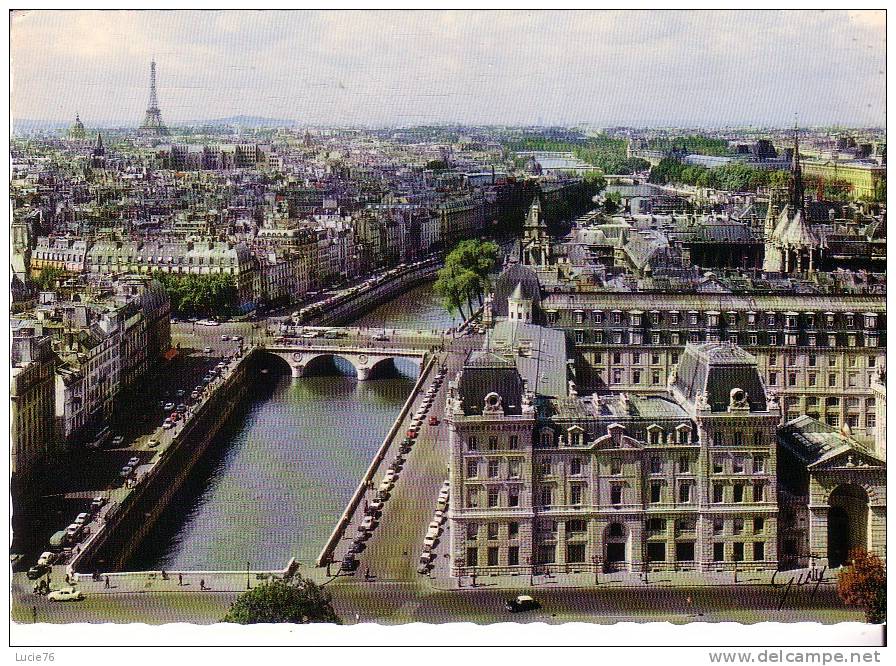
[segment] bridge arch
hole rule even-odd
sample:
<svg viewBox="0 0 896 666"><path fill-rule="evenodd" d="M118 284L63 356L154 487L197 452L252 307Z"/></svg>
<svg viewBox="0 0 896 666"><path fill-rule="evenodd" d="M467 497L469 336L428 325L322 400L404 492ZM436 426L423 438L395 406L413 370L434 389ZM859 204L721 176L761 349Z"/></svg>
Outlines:
<svg viewBox="0 0 896 666"><path fill-rule="evenodd" d="M302 377L311 376L316 376L320 374L325 374L327 370L335 369L341 375L361 378L362 373L359 369L356 361L351 358L351 355L345 355L332 352L320 352L322 353L308 354L303 358L300 373L294 376Z"/></svg>

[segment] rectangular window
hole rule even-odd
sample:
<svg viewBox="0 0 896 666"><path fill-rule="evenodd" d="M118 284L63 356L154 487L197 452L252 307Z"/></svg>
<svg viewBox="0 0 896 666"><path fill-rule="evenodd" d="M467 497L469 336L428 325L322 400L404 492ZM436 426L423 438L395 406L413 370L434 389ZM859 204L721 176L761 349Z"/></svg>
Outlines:
<svg viewBox="0 0 896 666"><path fill-rule="evenodd" d="M743 502L744 496L744 486L741 484L735 484L733 488L733 500L735 503L739 503Z"/></svg>
<svg viewBox="0 0 896 666"><path fill-rule="evenodd" d="M733 473L738 474L744 473L745 470L744 461L740 456L735 456L733 459Z"/></svg>
<svg viewBox="0 0 896 666"><path fill-rule="evenodd" d="M487 523L487 533L488 539L493 540L498 538L499 532L499 524L495 522Z"/></svg>
<svg viewBox="0 0 896 666"><path fill-rule="evenodd" d="M478 477L478 460L467 460L467 478L474 478Z"/></svg>
<svg viewBox="0 0 896 666"><path fill-rule="evenodd" d="M675 544L676 552L676 561L681 562L690 562L695 560L695 543L691 541L692 542L678 542Z"/></svg>
<svg viewBox="0 0 896 666"><path fill-rule="evenodd" d="M650 458L650 474L660 474L662 471L661 459L655 456Z"/></svg>
<svg viewBox="0 0 896 666"><path fill-rule="evenodd" d="M508 566L519 566L519 546L509 546L507 551L508 555Z"/></svg>
<svg viewBox="0 0 896 666"><path fill-rule="evenodd" d="M713 519L713 534L719 534L723 533L724 527L724 519L717 517Z"/></svg>
<svg viewBox="0 0 896 666"><path fill-rule="evenodd" d="M581 563L585 562L585 551L586 549L585 544L569 544L567 547L567 563Z"/></svg>
<svg viewBox="0 0 896 666"><path fill-rule="evenodd" d="M510 458L508 465L508 474L509 478L520 478L521 463L520 459L516 458Z"/></svg>
<svg viewBox="0 0 896 666"><path fill-rule="evenodd" d="M691 461L689 457L685 456L681 456L678 461L679 473L686 474L691 472Z"/></svg>
<svg viewBox="0 0 896 666"><path fill-rule="evenodd" d="M769 385L772 386L776 386L777 384L777 372L769 372Z"/></svg>
<svg viewBox="0 0 896 666"><path fill-rule="evenodd" d="M508 441L508 446L510 450L519 450L519 435L510 435Z"/></svg>
<svg viewBox="0 0 896 666"><path fill-rule="evenodd" d="M753 456L753 473L763 473L765 470L765 461L764 457L757 455Z"/></svg>
<svg viewBox="0 0 896 666"><path fill-rule="evenodd" d="M519 522L509 522L508 525L508 538L517 538L519 534Z"/></svg>
<svg viewBox="0 0 896 666"><path fill-rule="evenodd" d="M753 542L753 561L765 561L765 542Z"/></svg>
<svg viewBox="0 0 896 666"><path fill-rule="evenodd" d="M499 473L499 460L488 460L488 478L497 478Z"/></svg>
<svg viewBox="0 0 896 666"><path fill-rule="evenodd" d="M753 502L765 502L764 494L765 495L764 491L765 485L762 482L753 484Z"/></svg>
<svg viewBox="0 0 896 666"><path fill-rule="evenodd" d="M570 520L566 522L566 531L569 533L584 533L586 530L586 520Z"/></svg>
<svg viewBox="0 0 896 666"><path fill-rule="evenodd" d="M487 548L487 560L488 566L498 566L499 549L495 546Z"/></svg>
<svg viewBox="0 0 896 666"><path fill-rule="evenodd" d="M651 503L659 503L661 500L661 483L651 483L650 490L650 499Z"/></svg>
<svg viewBox="0 0 896 666"><path fill-rule="evenodd" d="M764 531L765 523L765 519L760 517L756 517L758 518L754 518L754 533L760 534Z"/></svg>
<svg viewBox="0 0 896 666"><path fill-rule="evenodd" d="M723 503L723 494L724 486L720 484L713 484L713 503Z"/></svg>
<svg viewBox="0 0 896 666"><path fill-rule="evenodd" d="M513 507L519 506L519 488L516 486L511 486L508 491L508 506Z"/></svg>
<svg viewBox="0 0 896 666"><path fill-rule="evenodd" d="M492 508L497 507L499 502L499 490L491 487L488 491L487 500L487 507Z"/></svg>
<svg viewBox="0 0 896 666"><path fill-rule="evenodd" d="M552 475L552 460L549 458L545 458L541 460L541 473L542 477L547 477Z"/></svg>
<svg viewBox="0 0 896 666"><path fill-rule="evenodd" d="M641 371L639 370L633 370L632 375L632 383L635 384L640 384L641 382Z"/></svg>
<svg viewBox="0 0 896 666"><path fill-rule="evenodd" d="M478 566L478 549L474 547L467 547L466 566L470 567L474 567Z"/></svg>
<svg viewBox="0 0 896 666"><path fill-rule="evenodd" d="M478 535L478 527L479 527L478 523L467 523L467 540L473 540L477 539Z"/></svg>
<svg viewBox="0 0 896 666"><path fill-rule="evenodd" d="M713 460L713 473L718 474L722 474L724 471L724 462L723 458L719 457L715 457Z"/></svg>
<svg viewBox="0 0 896 666"><path fill-rule="evenodd" d="M690 503L691 499L691 484L682 484L679 488L679 503Z"/></svg>
<svg viewBox="0 0 896 666"><path fill-rule="evenodd" d="M720 562L724 561L724 543L718 542L713 543L713 561Z"/></svg>
<svg viewBox="0 0 896 666"><path fill-rule="evenodd" d="M544 506L549 506L553 503L552 501L553 495L553 491L552 487L548 486L542 486L541 491L541 504Z"/></svg>
<svg viewBox="0 0 896 666"><path fill-rule="evenodd" d="M572 458L570 462L570 475L580 475L582 472L582 460L579 458Z"/></svg>
<svg viewBox="0 0 896 666"><path fill-rule="evenodd" d="M553 564L556 560L556 546L552 544L543 544L538 546L538 564Z"/></svg>
<svg viewBox="0 0 896 666"><path fill-rule="evenodd" d="M470 436L468 439L468 451L474 451L478 450L478 441L476 436Z"/></svg>
<svg viewBox="0 0 896 666"><path fill-rule="evenodd" d="M647 547L647 558L648 562L665 562L666 558L665 551L665 543L661 542L648 542Z"/></svg>
<svg viewBox="0 0 896 666"><path fill-rule="evenodd" d="M498 449L498 436L489 436L488 443L488 450L493 451Z"/></svg>
<svg viewBox="0 0 896 666"><path fill-rule="evenodd" d="M478 489L468 489L467 494L467 506L470 508L474 508L478 507L479 494Z"/></svg>
<svg viewBox="0 0 896 666"><path fill-rule="evenodd" d="M733 534L742 534L744 527L744 519L739 517L733 519Z"/></svg>
<svg viewBox="0 0 896 666"><path fill-rule="evenodd" d="M622 502L622 487L619 485L612 485L610 491L611 496L610 500L612 505L620 505Z"/></svg>

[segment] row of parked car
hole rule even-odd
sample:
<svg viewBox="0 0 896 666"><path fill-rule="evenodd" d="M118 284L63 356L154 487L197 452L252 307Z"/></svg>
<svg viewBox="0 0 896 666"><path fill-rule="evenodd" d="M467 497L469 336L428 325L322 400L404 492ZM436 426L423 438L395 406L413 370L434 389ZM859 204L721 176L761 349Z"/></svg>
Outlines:
<svg viewBox="0 0 896 666"><path fill-rule="evenodd" d="M438 497L437 505L425 537L417 571L421 574L426 574L431 570L435 557L435 548L442 533L443 526L446 520L450 494L450 481L446 479L443 484Z"/></svg>
<svg viewBox="0 0 896 666"><path fill-rule="evenodd" d="M420 407L414 417L396 456L390 464L378 487L374 500L368 503L365 510L365 516L358 528L358 532L341 563L342 570L352 572L360 566L356 556L366 548L366 542L378 525L385 502L389 497L407 456L411 451L426 414L433 403L435 395L441 385L447 369L442 367L427 391ZM433 415L430 419L430 425L437 425L439 420Z"/></svg>
<svg viewBox="0 0 896 666"><path fill-rule="evenodd" d="M108 501L104 496L98 496L93 498L88 511L79 513L71 524L64 530L60 530L51 536L49 542L49 550L42 553L38 559L37 563L27 571L27 577L32 580L38 579L49 572L52 565L62 559L61 553L67 548L79 542L91 533L89 524Z"/></svg>

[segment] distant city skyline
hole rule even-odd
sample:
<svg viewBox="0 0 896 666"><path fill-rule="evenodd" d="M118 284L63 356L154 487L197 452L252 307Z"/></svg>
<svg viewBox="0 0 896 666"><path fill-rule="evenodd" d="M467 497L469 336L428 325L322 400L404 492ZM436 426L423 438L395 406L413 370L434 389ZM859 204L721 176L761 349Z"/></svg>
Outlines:
<svg viewBox="0 0 896 666"><path fill-rule="evenodd" d="M150 59L157 61L159 107L168 125L243 115L281 119L302 124L378 126L459 123L464 124L638 126L788 126L797 115L801 125L885 126L886 120L885 12L814 11L706 12L691 11L569 12L380 11L374 12L128 11L16 11L11 18L11 78L13 119L61 123L80 117L87 127L139 126L148 104Z"/></svg>

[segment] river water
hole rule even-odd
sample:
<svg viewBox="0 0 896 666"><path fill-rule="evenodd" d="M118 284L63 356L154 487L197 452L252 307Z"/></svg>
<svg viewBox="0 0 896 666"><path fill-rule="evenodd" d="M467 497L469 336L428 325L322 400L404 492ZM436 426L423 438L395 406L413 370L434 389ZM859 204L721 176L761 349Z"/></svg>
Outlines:
<svg viewBox="0 0 896 666"><path fill-rule="evenodd" d="M281 365L273 364L257 368L247 393L244 407L197 467L130 562L126 569L211 570L264 569L283 567L291 556L308 565L314 561L416 380L416 367L399 362L391 377L358 383L353 377L333 374L292 380ZM357 326L444 329L460 323L446 313L433 293L430 282L409 291L356 320ZM337 361L338 370L349 370Z"/></svg>

